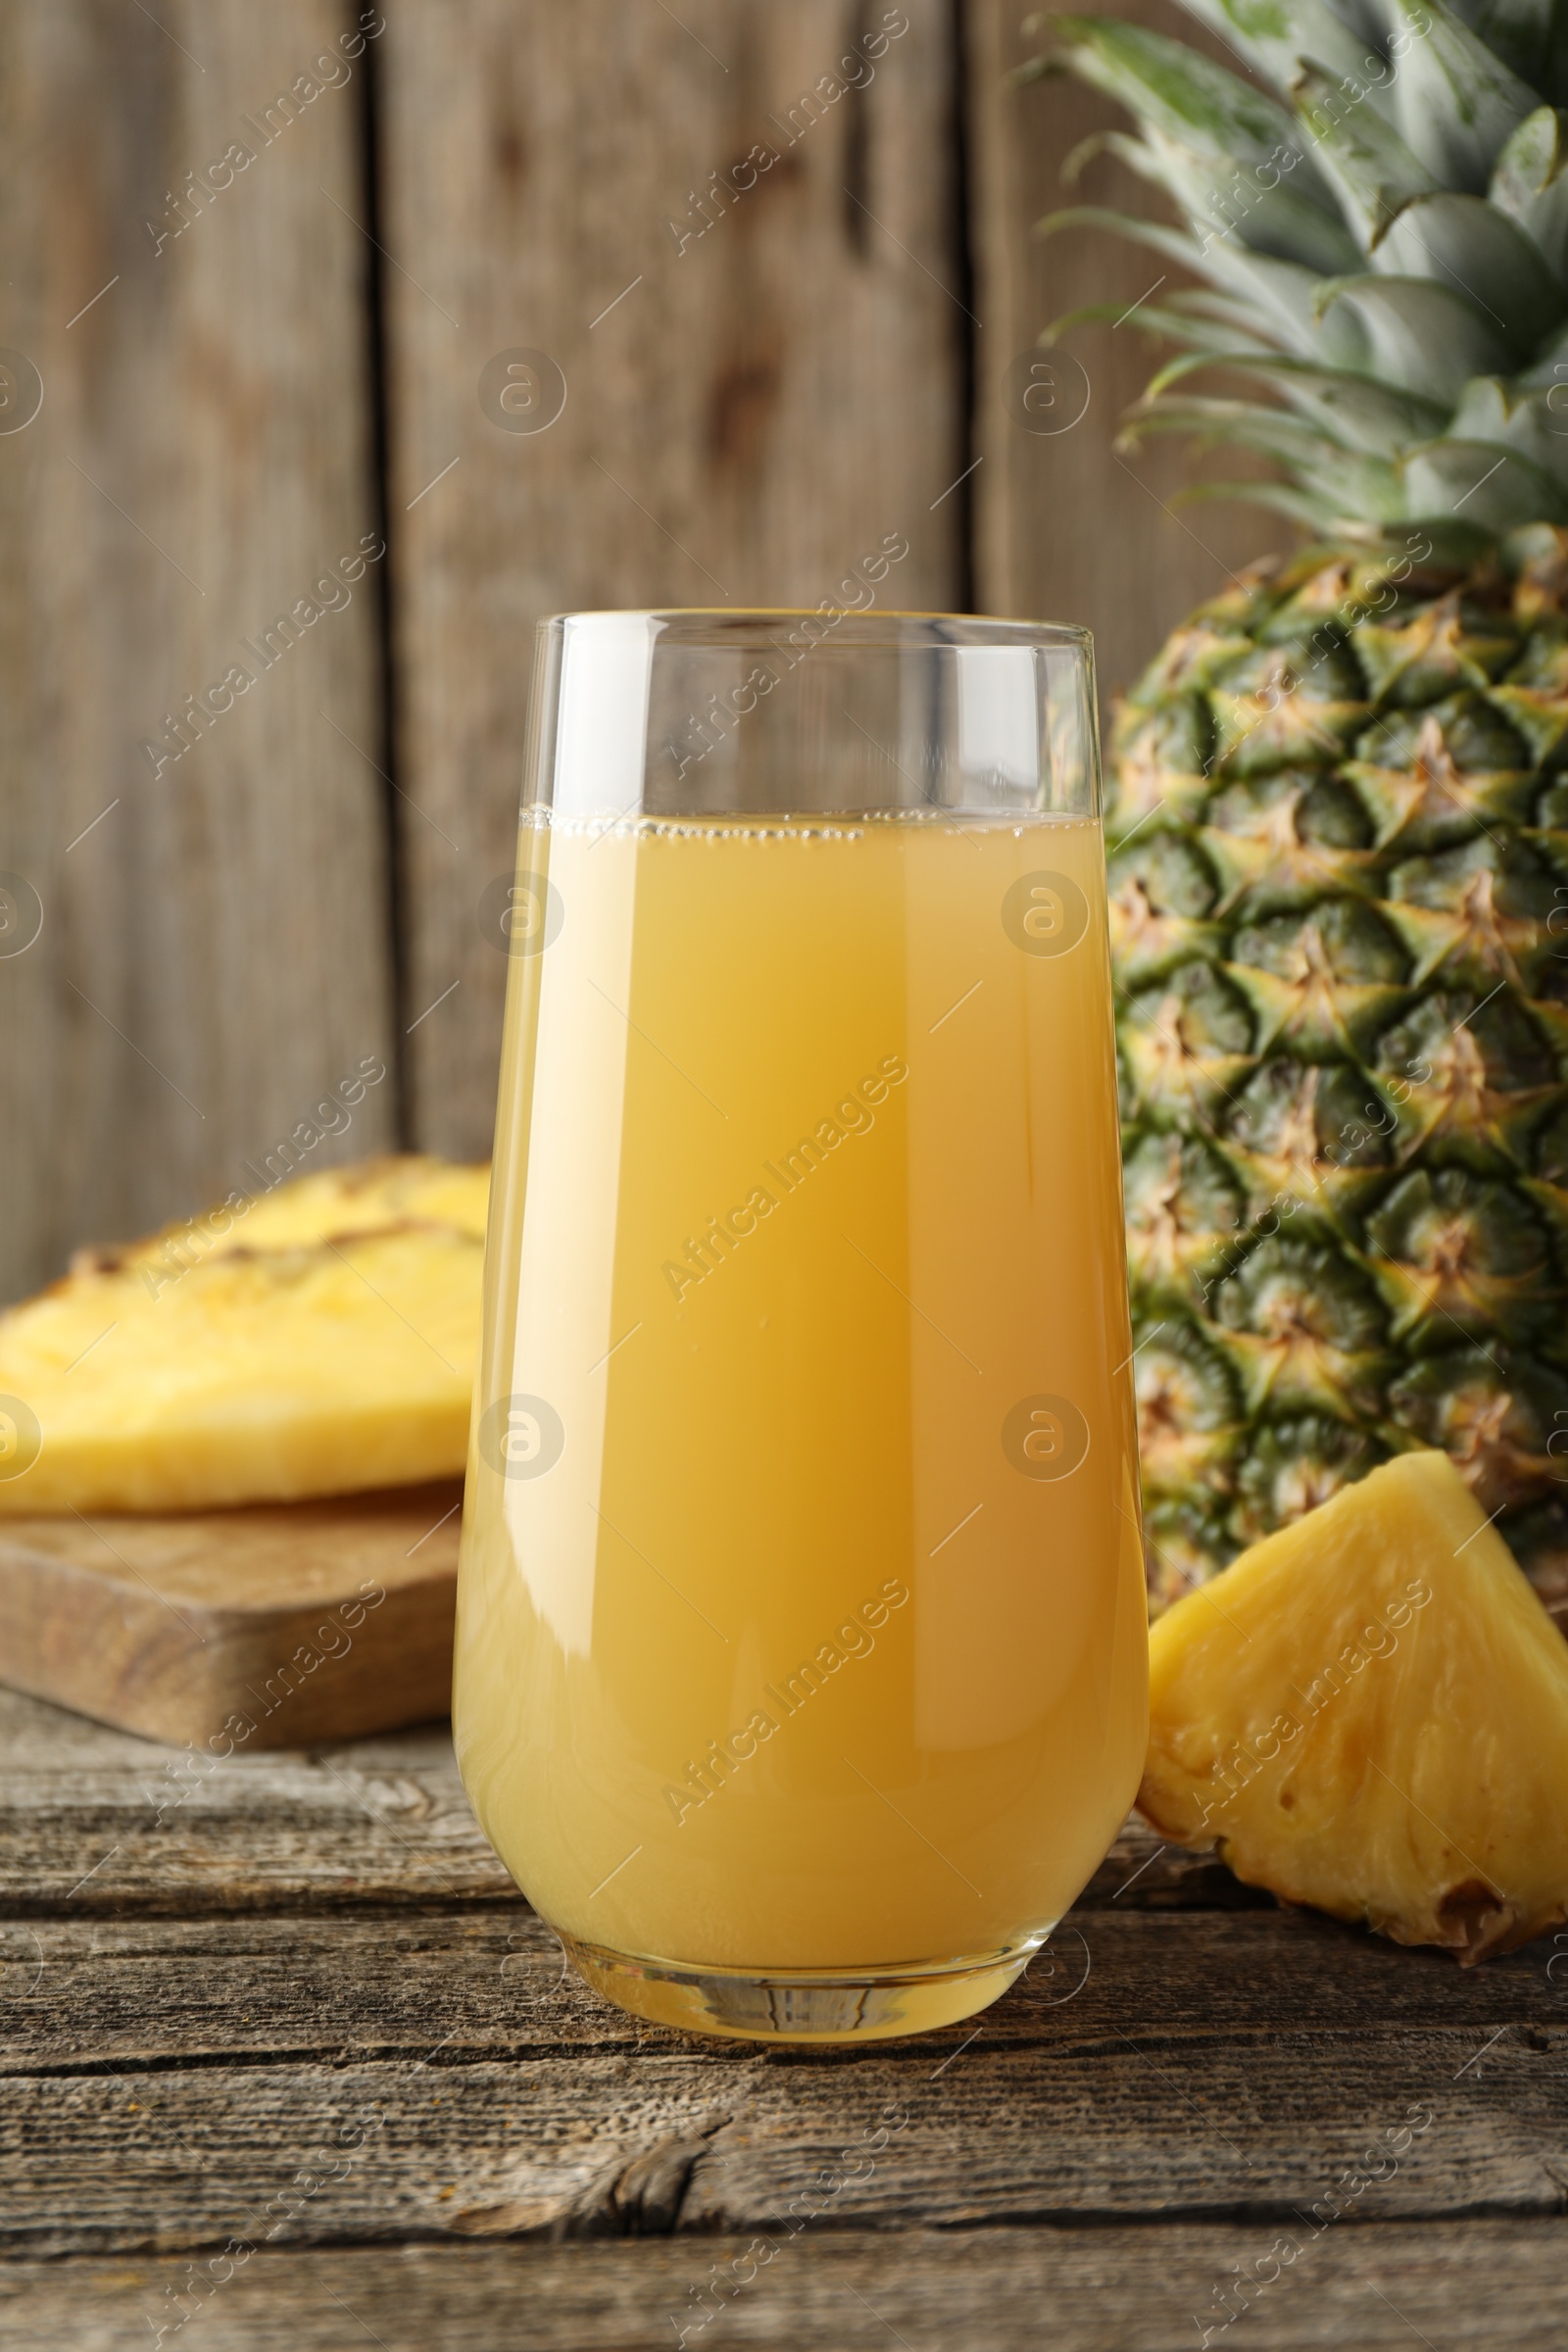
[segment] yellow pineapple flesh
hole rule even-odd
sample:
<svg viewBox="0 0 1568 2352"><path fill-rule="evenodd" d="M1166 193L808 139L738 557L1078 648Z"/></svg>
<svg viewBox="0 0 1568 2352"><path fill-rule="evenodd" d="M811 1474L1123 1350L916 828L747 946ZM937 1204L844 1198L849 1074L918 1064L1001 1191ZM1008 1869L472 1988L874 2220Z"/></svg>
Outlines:
<svg viewBox="0 0 1568 2352"><path fill-rule="evenodd" d="M166 1226L159 1233L131 1243L79 1252L72 1270L146 1264L167 1274L176 1276L185 1262L241 1250L268 1251L413 1223L450 1227L482 1243L486 1229L489 1166L455 1164L424 1153L382 1155L299 1177L256 1198L233 1194L221 1208Z"/></svg>
<svg viewBox="0 0 1568 2352"><path fill-rule="evenodd" d="M0 1316L0 1515L103 1511L158 1513L341 1494L462 1474L477 1348L488 1172L411 1154L311 1176L121 1248L80 1252L66 1279Z"/></svg>
<svg viewBox="0 0 1568 2352"><path fill-rule="evenodd" d="M1151 1631L1152 1734L1139 1809L1173 1843L1219 1850L1238 1878L1409 1942L1446 1946L1467 1962L1513 1947L1568 1917L1568 1645L1446 1453L1425 1450L1397 1457L1250 1550L1168 1610Z"/></svg>

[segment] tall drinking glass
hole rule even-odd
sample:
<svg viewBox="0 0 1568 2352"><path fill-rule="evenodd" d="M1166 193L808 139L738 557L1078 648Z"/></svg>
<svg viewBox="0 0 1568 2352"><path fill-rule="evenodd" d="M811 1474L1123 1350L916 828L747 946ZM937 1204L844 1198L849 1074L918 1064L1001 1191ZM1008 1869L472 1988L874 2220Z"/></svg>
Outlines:
<svg viewBox="0 0 1568 2352"><path fill-rule="evenodd" d="M488 1252L485 1327L468 1471L460 1585L454 1725L465 1783L489 1838L592 1986L639 2015L710 2033L803 2040L864 2039L944 2025L985 2006L1016 1977L1102 1859L1137 1788L1146 1741L1147 1653L1090 638L1074 628L831 610L815 612L588 612L543 624L517 860L500 915L511 956Z"/></svg>

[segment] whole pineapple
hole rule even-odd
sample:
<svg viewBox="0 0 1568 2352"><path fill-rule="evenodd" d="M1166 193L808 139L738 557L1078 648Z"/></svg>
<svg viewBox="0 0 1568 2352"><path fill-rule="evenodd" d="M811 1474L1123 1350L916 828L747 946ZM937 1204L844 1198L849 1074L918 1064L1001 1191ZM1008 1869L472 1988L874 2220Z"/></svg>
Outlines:
<svg viewBox="0 0 1568 2352"><path fill-rule="evenodd" d="M1124 1151L1152 1579L1156 1605L1398 1450L1445 1446L1550 1600L1568 1590L1568 35L1548 0L1187 0L1191 9L1281 92L1283 103L1180 44L1114 21L1052 17L1053 58L1127 106L1143 134L1103 141L1175 203L1181 228L1080 208L1046 224L1111 223L1206 283L1143 305L1138 318L1184 350L1152 383L1133 429L1182 431L1269 453L1284 478L1260 492L1309 527L1317 542L1294 561L1256 564L1175 633L1118 711L1108 835L1126 1126ZM1216 366L1258 398L1198 396L1192 374Z"/></svg>

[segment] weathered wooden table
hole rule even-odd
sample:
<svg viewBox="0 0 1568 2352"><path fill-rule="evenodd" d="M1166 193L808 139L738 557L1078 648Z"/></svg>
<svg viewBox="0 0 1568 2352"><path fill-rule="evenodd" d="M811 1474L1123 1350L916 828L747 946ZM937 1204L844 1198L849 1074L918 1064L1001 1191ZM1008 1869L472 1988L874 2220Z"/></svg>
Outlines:
<svg viewBox="0 0 1568 2352"><path fill-rule="evenodd" d="M863 2052L764 2050L638 2028L583 1991L482 1840L465 1803L443 1727L340 1747L182 1769L172 1752L0 1693L0 2023L3 2029L0 2344L87 2352L189 2346L445 2348L744 2346L1159 2352L1207 2340L1265 2347L1561 2346L1568 2327L1568 1936L1472 1972L1250 1897L1216 1867L1170 1855L1131 1829L1023 1984L972 2027Z"/></svg>

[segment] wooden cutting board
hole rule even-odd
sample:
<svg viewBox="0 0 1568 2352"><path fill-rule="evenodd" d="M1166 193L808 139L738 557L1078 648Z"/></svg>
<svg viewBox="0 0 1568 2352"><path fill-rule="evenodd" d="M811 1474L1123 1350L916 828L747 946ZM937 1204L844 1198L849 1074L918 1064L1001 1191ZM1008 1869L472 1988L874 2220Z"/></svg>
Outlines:
<svg viewBox="0 0 1568 2352"><path fill-rule="evenodd" d="M158 1517L96 1515L0 1520L0 1681L153 1740L227 1754L361 1736L446 1714L449 1708L462 1482L454 1481L339 1499Z"/></svg>

